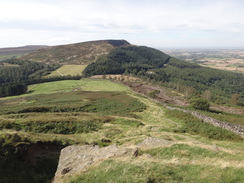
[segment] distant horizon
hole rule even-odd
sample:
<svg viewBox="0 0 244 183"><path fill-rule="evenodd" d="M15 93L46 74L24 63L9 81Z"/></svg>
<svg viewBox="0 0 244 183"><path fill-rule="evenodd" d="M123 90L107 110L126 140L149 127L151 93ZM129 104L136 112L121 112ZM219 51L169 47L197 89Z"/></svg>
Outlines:
<svg viewBox="0 0 244 183"><path fill-rule="evenodd" d="M218 49L223 50L225 49L230 50L235 49L244 50L244 46L242 47L223 47L225 46L221 47L176 47L178 46L172 47L162 47L164 46L155 47L147 45L144 44L140 45L135 44L135 45L140 46L146 46L154 48L160 50L174 49L176 50L180 49L187 50L203 50L207 49L218 50ZM89 42L87 41L83 41L81 42L64 43L62 44L63 43L56 45L49 45L37 44L33 45L31 44L16 46L0 47L0 49L11 48L27 47L30 46L49 46L47 47L64 45L80 43L85 42ZM132 44L133 44L135 43L131 42L127 40L125 40ZM100 41L98 40L89 40L92 41Z"/></svg>

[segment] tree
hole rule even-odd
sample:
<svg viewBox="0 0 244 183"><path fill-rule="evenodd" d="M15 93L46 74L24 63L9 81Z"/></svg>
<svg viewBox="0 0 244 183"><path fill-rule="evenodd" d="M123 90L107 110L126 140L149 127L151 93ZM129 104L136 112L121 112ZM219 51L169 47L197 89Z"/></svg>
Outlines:
<svg viewBox="0 0 244 183"><path fill-rule="evenodd" d="M10 84L6 84L2 86L0 86L0 97L4 97L9 96L19 95L25 93L27 90L27 84L23 83L8 83Z"/></svg>
<svg viewBox="0 0 244 183"><path fill-rule="evenodd" d="M209 101L201 98L196 99L191 101L191 106L195 109L208 111L210 106L210 105Z"/></svg>

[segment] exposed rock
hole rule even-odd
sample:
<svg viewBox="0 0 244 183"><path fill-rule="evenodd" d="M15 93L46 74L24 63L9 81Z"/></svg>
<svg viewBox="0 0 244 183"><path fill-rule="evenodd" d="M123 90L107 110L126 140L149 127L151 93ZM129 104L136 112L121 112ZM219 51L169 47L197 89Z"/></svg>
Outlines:
<svg viewBox="0 0 244 183"><path fill-rule="evenodd" d="M57 170L55 176L54 182L58 182L67 176L71 175L72 176L80 172L84 171L92 165L100 161L115 157L125 156L130 157L153 158L148 154L143 154L142 149L146 149L164 146L172 144L172 142L167 140L157 138L149 137L136 147L128 148L120 147L120 148L115 145L111 145L107 147L101 147L92 145L74 146L69 146L63 149L62 149Z"/></svg>
<svg viewBox="0 0 244 183"><path fill-rule="evenodd" d="M69 146L63 149L62 149L59 161L59 163L55 176L55 178L65 175L78 173L79 172L85 169L101 160L107 159L112 157L124 155L131 151L130 149L123 148L119 148L115 145L111 145L107 147L99 148L99 146L88 145L85 145L81 146Z"/></svg>
<svg viewBox="0 0 244 183"><path fill-rule="evenodd" d="M166 146L172 144L172 142L168 140L162 139L151 137L147 138L142 142L143 143L138 144L138 147L143 150L144 149L156 148L157 147Z"/></svg>

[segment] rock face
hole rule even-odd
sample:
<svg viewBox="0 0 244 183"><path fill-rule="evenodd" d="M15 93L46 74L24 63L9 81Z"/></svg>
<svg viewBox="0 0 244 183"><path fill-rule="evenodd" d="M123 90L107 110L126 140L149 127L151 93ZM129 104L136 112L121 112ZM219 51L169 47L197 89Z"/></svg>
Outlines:
<svg viewBox="0 0 244 183"><path fill-rule="evenodd" d="M69 146L63 149L62 149L59 161L59 164L55 175L55 179L58 177L63 177L64 175L75 174L81 171L98 162L99 161L113 157L118 156L124 155L131 151L130 149L123 148L119 148L115 145L111 145L107 147L99 148L99 146L88 145L85 145L81 146Z"/></svg>
<svg viewBox="0 0 244 183"><path fill-rule="evenodd" d="M69 146L63 149L62 150L60 155L58 167L55 176L54 183L62 182L63 178L70 175L74 175L84 171L92 165L100 161L105 160L111 158L124 156L129 157L137 156L138 149L143 149L141 150L147 149L154 148L162 146L167 146L173 144L173 142L167 140L156 138L151 137L147 138L141 143L130 148L118 147L115 145L111 145L107 147L101 147L92 145L74 146Z"/></svg>

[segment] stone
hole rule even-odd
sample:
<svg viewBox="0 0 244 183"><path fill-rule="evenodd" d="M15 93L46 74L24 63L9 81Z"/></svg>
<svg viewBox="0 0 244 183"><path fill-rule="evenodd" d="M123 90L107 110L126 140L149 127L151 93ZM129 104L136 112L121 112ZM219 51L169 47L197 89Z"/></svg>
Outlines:
<svg viewBox="0 0 244 183"><path fill-rule="evenodd" d="M119 148L115 145L111 145L106 147L100 148L98 147L100 146L88 145L84 145L80 146L69 146L63 149L62 149L57 170L55 174L55 178L77 173L81 171L85 170L92 165L102 160L108 159L112 157L118 156L125 155L129 150L125 148Z"/></svg>
<svg viewBox="0 0 244 183"><path fill-rule="evenodd" d="M138 144L138 148L139 148L143 150L144 149L148 149L164 146L171 145L172 143L171 141L163 139L152 137L148 137L150 138L146 138L142 143Z"/></svg>

